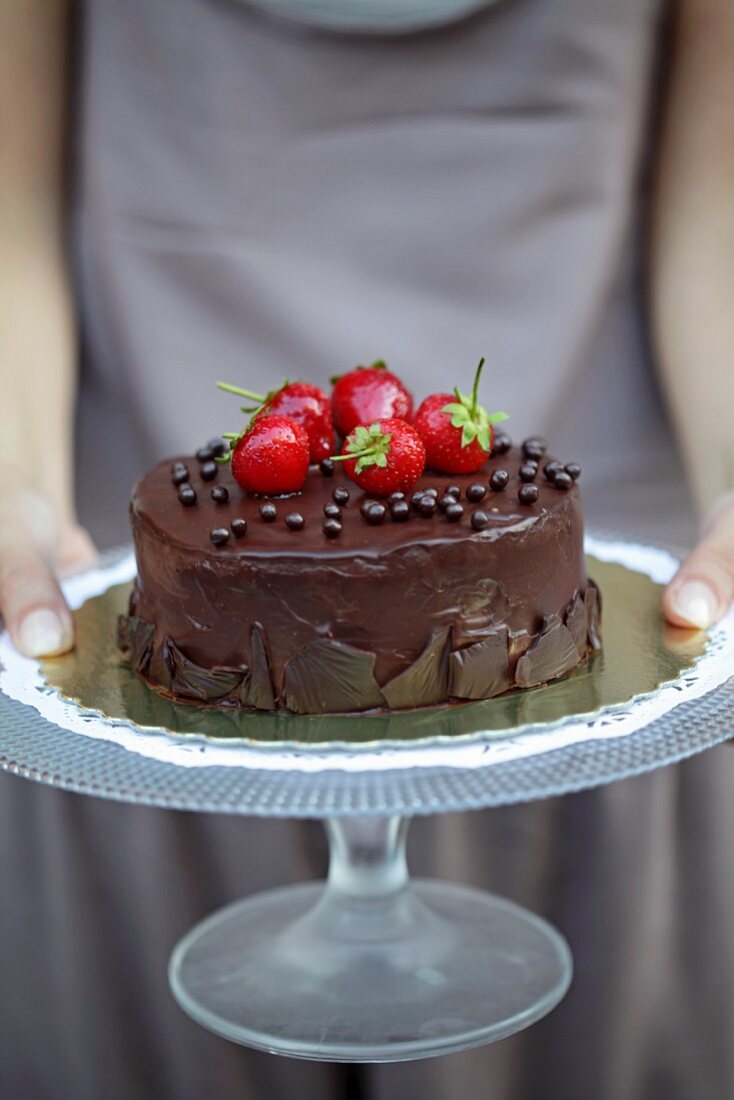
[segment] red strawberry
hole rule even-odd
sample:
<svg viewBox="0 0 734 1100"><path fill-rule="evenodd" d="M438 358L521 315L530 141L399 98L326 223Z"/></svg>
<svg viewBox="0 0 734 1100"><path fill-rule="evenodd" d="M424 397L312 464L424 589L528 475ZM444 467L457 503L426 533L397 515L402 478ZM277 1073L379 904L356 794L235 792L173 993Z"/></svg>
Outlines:
<svg viewBox="0 0 734 1100"><path fill-rule="evenodd" d="M293 420L284 416L272 414L256 416L246 431L233 443L231 458L233 477L243 489L252 493L274 495L294 493L302 490L307 476L309 463L309 439L305 428Z"/></svg>
<svg viewBox="0 0 734 1100"><path fill-rule="evenodd" d="M360 367L334 380L331 403L334 423L339 433L345 438L358 425L369 425L381 418L399 418L410 421L413 410L413 397L398 377L386 369L384 362L378 361L368 367Z"/></svg>
<svg viewBox="0 0 734 1100"><path fill-rule="evenodd" d="M274 413L289 417L304 427L309 437L310 462L315 464L330 455L334 444L334 438L330 400L326 393L316 386L303 382L286 383L264 396L226 383L216 383L220 388L258 403L254 407L248 406L241 410L257 416Z"/></svg>
<svg viewBox="0 0 734 1100"><path fill-rule="evenodd" d="M427 466L438 472L452 474L471 473L476 471L484 464L492 450L493 426L507 419L507 414L500 412L489 414L484 407L478 404L478 388L485 361L482 357L478 366L471 395L462 394L456 387L454 394L440 393L429 396L421 404L413 421L414 426L425 444Z"/></svg>
<svg viewBox="0 0 734 1100"><path fill-rule="evenodd" d="M335 456L335 461L345 461L345 470L350 479L371 496L387 496L396 491L409 491L422 473L425 466L425 449L417 432L405 421L399 418L384 418L375 422L369 427L358 425L346 438L340 456Z"/></svg>

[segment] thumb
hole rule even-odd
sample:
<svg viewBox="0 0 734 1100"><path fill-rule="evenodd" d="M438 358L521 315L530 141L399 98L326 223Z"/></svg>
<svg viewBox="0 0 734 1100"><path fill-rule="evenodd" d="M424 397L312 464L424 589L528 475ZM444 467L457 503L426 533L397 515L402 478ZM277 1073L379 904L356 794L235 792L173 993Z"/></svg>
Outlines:
<svg viewBox="0 0 734 1100"><path fill-rule="evenodd" d="M670 623L676 626L706 629L724 615L734 600L734 494L728 494L718 504L704 529L701 539L696 547L684 562L666 590L663 602L665 616Z"/></svg>
<svg viewBox="0 0 734 1100"><path fill-rule="evenodd" d="M59 547L59 530L54 510L46 500L33 491L4 491L0 499L0 610L16 647L28 656L54 655L67 651L74 643L73 618L65 603L53 570Z"/></svg>

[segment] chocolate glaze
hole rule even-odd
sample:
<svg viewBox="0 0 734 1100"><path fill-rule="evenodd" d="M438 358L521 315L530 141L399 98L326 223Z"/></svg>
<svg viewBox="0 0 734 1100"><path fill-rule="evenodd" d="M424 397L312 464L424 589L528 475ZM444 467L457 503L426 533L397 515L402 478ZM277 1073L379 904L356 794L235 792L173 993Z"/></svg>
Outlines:
<svg viewBox="0 0 734 1100"><path fill-rule="evenodd" d="M339 467L328 480L312 467L303 492L276 502L282 512L295 509L305 518L302 531L288 531L282 523L264 523L259 512L264 499L242 492L227 466L220 467L218 481L230 491L227 503L214 503L204 488L197 465L189 459L192 486L199 491L196 505L182 507L170 475L172 459L162 462L137 482L130 509L139 571L129 612L155 629L144 633L149 665L141 669L152 683L178 696L182 664L165 658L166 638L193 667L241 676L241 686L224 703L268 709L277 705L309 712L421 705L448 697L450 651L457 697L476 698L479 650L456 663L456 653L507 630L506 687L512 686L518 662L553 616L570 622L576 664L586 656L579 602L598 642L598 599L588 593L582 545L583 525L577 485L565 492L539 478L539 501L529 506L516 501L523 455L515 447L469 476L423 474L416 488L443 491L452 482L464 493L471 483L485 483L497 468L510 471L508 491L488 492L481 504L490 521L481 532L471 528L469 508L459 522L452 523L439 511L429 519L412 512L407 523L368 524L359 511L365 497ZM338 539L328 539L322 530L323 508L339 485L350 490ZM247 520L247 535L217 548L208 540L211 527L228 524L238 516ZM551 659L529 662L546 670L548 680L567 671L568 656L559 652L559 670L551 668L555 648L546 640L542 649ZM354 691L343 691L349 651L357 669ZM499 673L484 672L493 695ZM487 648L484 658L497 664L496 647ZM317 687L318 672L332 687ZM334 657L341 671L327 671ZM318 642L338 643L333 648L313 645Z"/></svg>

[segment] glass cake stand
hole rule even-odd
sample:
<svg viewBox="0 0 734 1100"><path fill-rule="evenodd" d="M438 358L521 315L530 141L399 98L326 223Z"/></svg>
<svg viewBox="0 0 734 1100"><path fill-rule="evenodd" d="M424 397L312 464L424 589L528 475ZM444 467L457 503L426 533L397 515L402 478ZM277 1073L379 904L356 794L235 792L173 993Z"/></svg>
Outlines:
<svg viewBox="0 0 734 1100"><path fill-rule="evenodd" d="M597 536L587 545L607 600L604 656L560 684L484 703L387 716L221 716L163 702L123 670L110 642L116 606L135 570L129 551L109 557L99 568L66 584L67 597L80 610L77 654L41 666L16 654L5 635L0 635L0 767L66 789L131 802L193 810L324 819L331 852L327 882L274 889L228 906L197 926L175 947L169 969L171 988L181 1007L203 1026L233 1041L272 1052L316 1060L385 1061L425 1057L456 1051L505 1037L541 1018L561 1000L571 981L572 959L563 936L543 920L508 901L479 890L431 880L409 880L405 857L406 828L412 816L527 801L599 785L681 760L734 735L734 681L729 679L734 651L734 615L729 615L706 640L668 635L658 619L659 588L675 571L676 557L666 550Z"/></svg>

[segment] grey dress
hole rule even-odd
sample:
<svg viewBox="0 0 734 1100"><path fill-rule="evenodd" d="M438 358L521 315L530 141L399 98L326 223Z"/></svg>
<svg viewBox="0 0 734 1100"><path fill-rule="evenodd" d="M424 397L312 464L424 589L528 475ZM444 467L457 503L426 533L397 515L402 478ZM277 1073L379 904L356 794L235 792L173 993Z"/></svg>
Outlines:
<svg viewBox="0 0 734 1100"><path fill-rule="evenodd" d="M232 403L212 387L219 376L257 389L287 376L321 380L359 361L385 356L418 394L468 379L480 354L489 356L486 401L510 411L512 433L544 432L562 453L583 463L587 512L595 520L653 537L691 537L679 467L648 365L636 258L645 183L643 151L664 14L653 0L505 0L463 24L405 37L339 37L280 24L232 0L91 0L81 12L72 244L85 354L79 411L79 495L83 518L103 546L126 539L126 503L131 482L155 457L194 445L236 422ZM408 848L415 871L483 886L512 897L556 922L570 939L577 966L573 990L548 1020L498 1045L425 1063L351 1068L284 1061L239 1049L200 1030L173 1005L164 982L167 956L180 933L214 907L255 890L324 873L325 846L318 824L228 819L106 804L2 777L0 1096L46 1100L352 1097L520 1100L724 1100L734 1094L734 970L733 752L723 748L680 767L587 793L525 806L416 820Z"/></svg>

